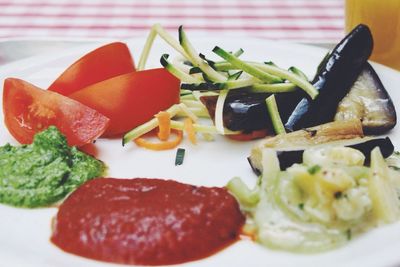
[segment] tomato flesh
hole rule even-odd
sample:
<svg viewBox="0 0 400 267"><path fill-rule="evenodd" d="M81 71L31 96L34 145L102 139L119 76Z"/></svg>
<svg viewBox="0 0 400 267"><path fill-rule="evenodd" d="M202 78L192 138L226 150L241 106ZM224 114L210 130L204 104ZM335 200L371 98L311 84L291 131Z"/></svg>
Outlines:
<svg viewBox="0 0 400 267"><path fill-rule="evenodd" d="M110 119L110 124L103 136L118 136L140 125L153 118L155 114L170 107L174 104L179 103L180 85L180 81L163 68L159 68L129 73L122 75L91 85L68 96L69 97L82 103L98 111L106 116Z"/></svg>
<svg viewBox="0 0 400 267"><path fill-rule="evenodd" d="M28 144L32 143L34 135L52 125L56 126L66 137L69 145L74 146L80 146L90 143L103 134L109 123L109 119L97 111L90 108L76 101L57 93L41 89L29 83L19 79L9 78L4 81L3 100L3 112L5 120L5 124L12 136L19 142L23 144Z"/></svg>
<svg viewBox="0 0 400 267"><path fill-rule="evenodd" d="M134 63L128 47L124 43L118 42L114 42L98 48L83 56L64 71L50 86L48 90L57 92L63 95L68 95L85 87L90 85L116 76L135 71Z"/></svg>

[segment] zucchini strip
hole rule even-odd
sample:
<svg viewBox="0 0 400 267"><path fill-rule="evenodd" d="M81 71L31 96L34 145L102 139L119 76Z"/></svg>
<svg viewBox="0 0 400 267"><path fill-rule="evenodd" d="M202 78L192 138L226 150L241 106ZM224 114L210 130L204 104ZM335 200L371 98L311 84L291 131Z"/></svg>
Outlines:
<svg viewBox="0 0 400 267"><path fill-rule="evenodd" d="M291 82L299 87L305 91L311 98L311 99L315 99L319 92L318 91L308 80L305 80L297 75L281 68L266 64L257 63L253 63L253 65L259 67L259 68L272 74L287 80Z"/></svg>
<svg viewBox="0 0 400 267"><path fill-rule="evenodd" d="M268 84L264 84L256 83L252 85L250 89L250 92L257 93L282 93L295 91L297 87L295 84L291 83L286 83Z"/></svg>
<svg viewBox="0 0 400 267"><path fill-rule="evenodd" d="M122 140L122 144L123 146L130 141L135 139L142 135L147 133L154 129L158 126L158 120L157 118L153 118L147 122L133 129L124 135ZM166 110L170 115L171 118L175 116L181 109L181 107L179 104L175 104Z"/></svg>
<svg viewBox="0 0 400 267"><path fill-rule="evenodd" d="M224 104L227 96L229 92L228 90L221 90L219 96L217 100L215 111L215 126L217 130L220 134L224 135L225 133L223 122L223 114Z"/></svg>
<svg viewBox="0 0 400 267"><path fill-rule="evenodd" d="M151 49L154 42L155 37L158 35L168 43L172 47L183 56L187 59L189 59L186 53L182 48L178 42L166 31L164 29L159 23L153 25L148 36L146 41L138 63L137 70L139 71L144 69Z"/></svg>
<svg viewBox="0 0 400 267"><path fill-rule="evenodd" d="M183 100L196 100L196 98L192 95L194 94L184 94L186 95L181 95L180 98L181 102Z"/></svg>
<svg viewBox="0 0 400 267"><path fill-rule="evenodd" d="M160 62L161 64L165 69L176 77L183 82L190 83L199 83L203 81L188 74L177 68L172 64L168 61L169 54L163 54L161 58L160 57Z"/></svg>
<svg viewBox="0 0 400 267"><path fill-rule="evenodd" d="M186 90L182 89L181 91L180 89L180 96L182 97L183 96L192 94L192 91L188 90Z"/></svg>
<svg viewBox="0 0 400 267"><path fill-rule="evenodd" d="M241 56L244 52L245 51L241 48L239 49L235 52L232 54L236 57L237 57Z"/></svg>
<svg viewBox="0 0 400 267"><path fill-rule="evenodd" d="M222 62L216 62L214 65L215 70L220 71L239 70L241 69L237 67L228 62L224 61L220 61Z"/></svg>
<svg viewBox="0 0 400 267"><path fill-rule="evenodd" d="M180 106L182 113L186 115L188 117L194 122L197 122L198 121L198 117L192 112L192 110L187 107L184 103L179 103L181 104L177 104Z"/></svg>
<svg viewBox="0 0 400 267"><path fill-rule="evenodd" d="M187 58L191 61L194 66L194 67L198 67L206 74L208 78L214 82L221 82L226 81L226 77L216 71L208 64L201 58L192 45L189 41L183 29L183 26L179 26L179 42L187 55Z"/></svg>
<svg viewBox="0 0 400 267"><path fill-rule="evenodd" d="M194 107L189 107L190 112L197 116L197 117L204 118L210 118L210 116L207 109L203 107L204 108ZM181 117L187 117L186 113L184 113L183 111L179 111L176 116Z"/></svg>
<svg viewBox="0 0 400 267"><path fill-rule="evenodd" d="M285 129L281 119L275 98L275 95L273 94L266 99L266 103L267 109L273 125L274 130L277 135L285 133Z"/></svg>
<svg viewBox="0 0 400 267"><path fill-rule="evenodd" d="M195 91L202 90L200 91L207 90L228 90L237 89L245 87L251 86L256 83L260 83L260 80L254 77L253 77L248 78L235 80L231 80L221 83L214 83L206 82L194 84L186 83L181 84L181 89L185 89Z"/></svg>
<svg viewBox="0 0 400 267"><path fill-rule="evenodd" d="M241 75L243 72L244 71L239 71L231 75L229 75L228 80L228 81L237 80L238 80Z"/></svg>
<svg viewBox="0 0 400 267"><path fill-rule="evenodd" d="M266 64L249 61L242 61L245 63L253 67L256 67L267 72L280 77L281 78L285 79L299 87L307 93L313 100L318 95L318 91L316 89L308 80L305 74L301 72L301 71L294 67L290 68L289 71L280 68L270 64ZM221 71L240 69L240 67L229 62L223 63L215 63L216 70Z"/></svg>
<svg viewBox="0 0 400 267"><path fill-rule="evenodd" d="M182 89L194 91L198 90L203 91L220 90L222 89L224 84L222 83L221 83L202 82L198 83L182 83L180 88Z"/></svg>
<svg viewBox="0 0 400 267"><path fill-rule="evenodd" d="M299 69L293 66L289 68L289 71L293 73L299 77L307 81L308 81L308 77Z"/></svg>
<svg viewBox="0 0 400 267"><path fill-rule="evenodd" d="M205 107L200 101L194 100L181 100L181 103L185 104L187 107L192 108L201 108Z"/></svg>
<svg viewBox="0 0 400 267"><path fill-rule="evenodd" d="M248 188L246 184L238 177L234 177L228 182L226 186L229 191L238 199L240 204L244 205L247 207L252 207L258 203L259 201L259 194L258 187L256 187L252 190Z"/></svg>
<svg viewBox="0 0 400 267"><path fill-rule="evenodd" d="M221 48L217 46L212 50L212 51L230 63L234 66L255 77L261 80L261 81L269 83L282 82L282 79L274 75L272 75L256 67L241 60L232 54L229 53Z"/></svg>
<svg viewBox="0 0 400 267"><path fill-rule="evenodd" d="M202 70L198 67L193 67L189 70L189 74L193 74L202 73Z"/></svg>
<svg viewBox="0 0 400 267"><path fill-rule="evenodd" d="M224 83L222 83L220 84L221 88L226 90L237 89L250 86L258 82L260 82L259 79L252 77L248 78L235 80L230 80Z"/></svg>

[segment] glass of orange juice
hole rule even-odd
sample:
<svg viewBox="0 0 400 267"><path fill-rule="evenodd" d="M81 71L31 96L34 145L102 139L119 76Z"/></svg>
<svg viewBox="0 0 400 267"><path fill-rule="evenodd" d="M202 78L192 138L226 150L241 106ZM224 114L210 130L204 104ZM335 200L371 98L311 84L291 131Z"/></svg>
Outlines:
<svg viewBox="0 0 400 267"><path fill-rule="evenodd" d="M350 32L354 27L361 23L368 25L372 32L374 40L374 48L371 60L381 63L396 69L400 70L400 0L345 0L345 20L346 32Z"/></svg>

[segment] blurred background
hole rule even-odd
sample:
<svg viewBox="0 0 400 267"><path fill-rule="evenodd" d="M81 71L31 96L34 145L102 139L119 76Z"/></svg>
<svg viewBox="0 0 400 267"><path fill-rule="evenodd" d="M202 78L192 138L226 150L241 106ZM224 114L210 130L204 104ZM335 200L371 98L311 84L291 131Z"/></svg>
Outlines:
<svg viewBox="0 0 400 267"><path fill-rule="evenodd" d="M257 38L278 40L330 46L340 40L344 35L344 7L343 0L0 0L0 65L5 63L38 54L66 48L100 39L117 39L122 40L134 37L145 37L153 23L161 23L164 28L175 33L179 25L184 25L191 36L226 36L238 38Z"/></svg>
<svg viewBox="0 0 400 267"><path fill-rule="evenodd" d="M166 29L173 30L182 24L193 34L201 35L218 34L240 37L253 37L304 42L337 42L343 35L344 22L343 0L211 0L64 0L0 0L0 39L17 37L44 38L50 37L113 38L122 39L137 36L145 36L151 25L157 22L162 24Z"/></svg>

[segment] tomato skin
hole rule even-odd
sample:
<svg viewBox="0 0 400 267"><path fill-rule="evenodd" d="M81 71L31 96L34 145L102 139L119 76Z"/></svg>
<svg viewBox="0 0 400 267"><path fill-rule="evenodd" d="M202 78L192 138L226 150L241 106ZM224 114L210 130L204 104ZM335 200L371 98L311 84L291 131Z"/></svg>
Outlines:
<svg viewBox="0 0 400 267"><path fill-rule="evenodd" d="M76 101L63 96L57 93L41 89L29 83L19 79L13 78L7 78L4 83L3 98L3 112L5 120L5 124L12 136L19 142L23 144L28 144L32 143L35 133L42 131L51 125L56 126L66 137L69 145L74 146L81 146L92 142L104 132L108 125L109 119L98 112Z"/></svg>
<svg viewBox="0 0 400 267"><path fill-rule="evenodd" d="M116 76L135 71L134 63L129 50L126 44L119 42L114 42L98 48L88 53L79 59L65 70L50 86L48 90L57 92L63 95L68 95L78 90L90 85L110 78Z"/></svg>
<svg viewBox="0 0 400 267"><path fill-rule="evenodd" d="M259 130L254 130L248 133L243 133L231 135L225 135L229 138L236 141L249 141L263 138L269 135L271 135L268 131L267 129L263 129Z"/></svg>
<svg viewBox="0 0 400 267"><path fill-rule="evenodd" d="M174 104L179 103L180 89L180 81L166 70L161 68L128 73L91 85L68 96L98 111L106 116L110 119L110 124L103 136L109 137L113 137L121 135L153 118L155 114L170 107Z"/></svg>

